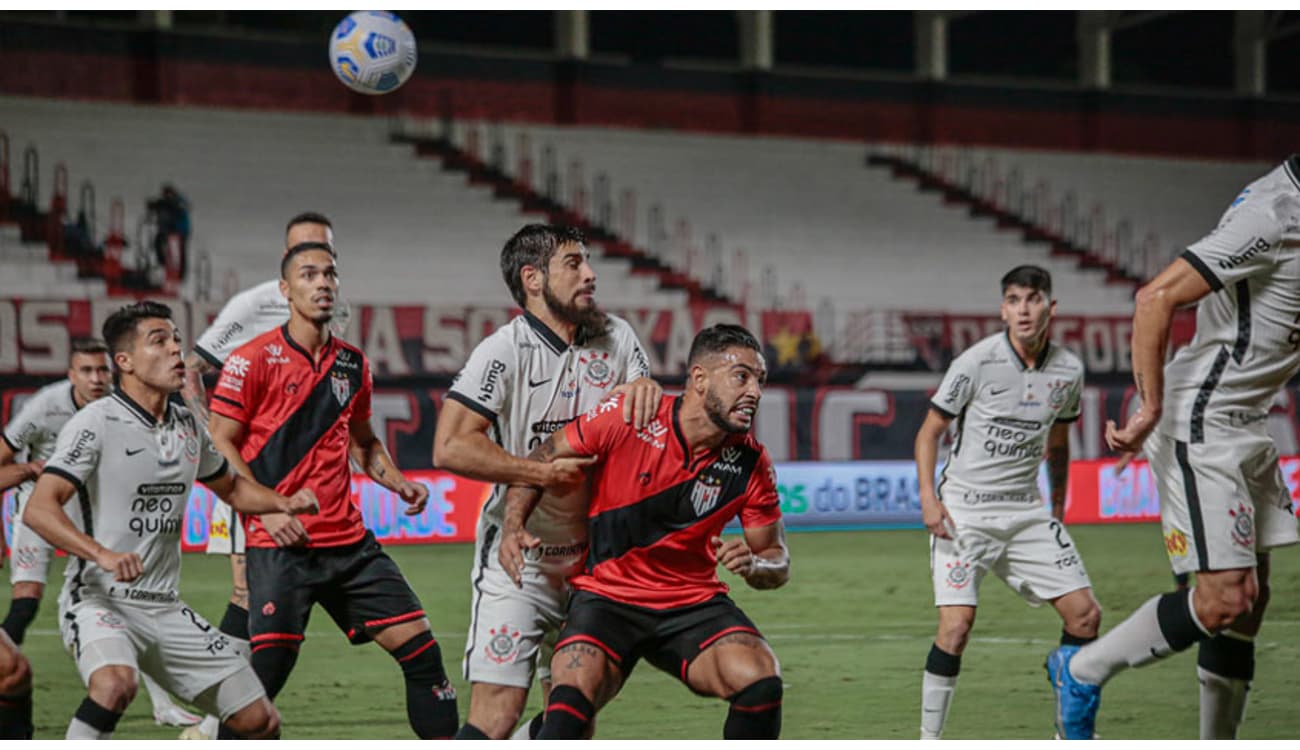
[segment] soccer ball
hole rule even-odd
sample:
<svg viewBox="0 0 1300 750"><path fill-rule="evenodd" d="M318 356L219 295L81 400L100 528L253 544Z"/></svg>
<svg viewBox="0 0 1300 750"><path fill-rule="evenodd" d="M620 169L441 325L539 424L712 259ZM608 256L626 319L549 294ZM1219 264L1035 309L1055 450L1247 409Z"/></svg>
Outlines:
<svg viewBox="0 0 1300 750"><path fill-rule="evenodd" d="M415 39L410 27L395 14L381 11L356 11L342 19L332 32L329 50L329 58L331 69L343 84L353 90L364 94L379 95L396 90L410 77L417 63L417 52Z"/></svg>

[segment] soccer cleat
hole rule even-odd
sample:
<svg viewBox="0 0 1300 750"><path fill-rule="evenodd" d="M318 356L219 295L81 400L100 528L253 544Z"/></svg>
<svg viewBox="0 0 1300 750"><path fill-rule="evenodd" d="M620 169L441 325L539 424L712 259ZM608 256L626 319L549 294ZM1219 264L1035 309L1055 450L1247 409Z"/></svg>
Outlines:
<svg viewBox="0 0 1300 750"><path fill-rule="evenodd" d="M188 727L199 723L203 717L191 713L170 702L166 705L155 707L153 716L156 724L161 726Z"/></svg>
<svg viewBox="0 0 1300 750"><path fill-rule="evenodd" d="M180 740L216 740L219 726L217 717L209 715L203 719L200 723L186 727L179 735Z"/></svg>
<svg viewBox="0 0 1300 750"><path fill-rule="evenodd" d="M1094 739L1095 722L1100 703L1101 686L1080 683L1069 673L1069 663L1074 654L1079 650L1079 646L1062 646L1049 653L1045 666L1056 698L1056 725L1058 736L1068 739Z"/></svg>

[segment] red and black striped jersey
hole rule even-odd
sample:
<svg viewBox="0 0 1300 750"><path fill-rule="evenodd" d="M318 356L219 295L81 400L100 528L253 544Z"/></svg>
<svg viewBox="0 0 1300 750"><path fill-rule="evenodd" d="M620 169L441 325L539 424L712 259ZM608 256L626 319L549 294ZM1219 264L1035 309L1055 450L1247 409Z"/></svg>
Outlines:
<svg viewBox="0 0 1300 750"><path fill-rule="evenodd" d="M567 441L577 453L599 458L592 470L589 516L589 548L585 571L569 579L573 587L629 604L654 609L675 608L703 602L729 589L716 575L717 559L709 539L720 535L726 523L738 516L746 529L775 524L781 517L774 470L765 448L749 434L731 436L718 447L692 456L679 426L680 397L664 396L654 420L641 431L622 421L622 395L609 398L564 428Z"/></svg>
<svg viewBox="0 0 1300 750"><path fill-rule="evenodd" d="M234 351L225 362L211 400L211 411L242 423L247 428L239 451L258 482L288 496L306 486L314 491L320 503L320 514L299 517L310 537L310 547L340 546L360 542L365 532L360 511L351 500L351 472L348 452L351 424L370 420L372 381L367 359L361 351L333 335L316 362L308 351L292 340L285 325L260 335ZM245 517L248 547L276 547L256 515Z"/></svg>

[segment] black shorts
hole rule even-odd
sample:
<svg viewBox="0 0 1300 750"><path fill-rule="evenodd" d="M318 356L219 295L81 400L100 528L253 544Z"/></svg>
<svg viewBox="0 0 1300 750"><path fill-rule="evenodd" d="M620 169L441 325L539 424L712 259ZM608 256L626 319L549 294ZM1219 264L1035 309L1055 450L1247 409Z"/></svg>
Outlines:
<svg viewBox="0 0 1300 750"><path fill-rule="evenodd" d="M425 616L421 604L396 564L385 552L371 532L367 531L363 540L351 545L315 548L247 548L247 576L249 587L249 629L252 640L259 640L258 635L288 636L287 640L302 640L313 604L319 602L353 645L365 643L371 639L369 632Z"/></svg>
<svg viewBox="0 0 1300 750"><path fill-rule="evenodd" d="M658 610L625 604L590 592L578 591L572 597L567 621L556 644L556 651L572 643L587 643L600 649L619 666L625 679L642 656L654 666L687 684L687 670L696 657L720 638L740 631L762 637L756 626L727 595L720 594L702 603L674 609Z"/></svg>

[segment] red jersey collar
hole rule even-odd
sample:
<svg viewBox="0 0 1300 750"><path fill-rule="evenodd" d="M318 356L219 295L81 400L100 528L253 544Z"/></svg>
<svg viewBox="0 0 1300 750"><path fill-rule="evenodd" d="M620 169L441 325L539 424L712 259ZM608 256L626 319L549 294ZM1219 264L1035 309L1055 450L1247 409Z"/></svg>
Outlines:
<svg viewBox="0 0 1300 750"><path fill-rule="evenodd" d="M310 367L314 370L318 370L318 364L309 351L299 344L290 336L287 322L280 327L281 335L286 344L305 358ZM337 337L331 334L322 351L320 362L324 363L337 347Z"/></svg>
<svg viewBox="0 0 1300 750"><path fill-rule="evenodd" d="M675 396L673 400L671 411L671 425L673 433L683 453L683 469L688 470L694 462L706 459L719 453L724 448L744 441L745 434L727 434L719 445L701 454L697 457L693 457L691 448L687 441L681 428L679 415L683 400L683 396Z"/></svg>

